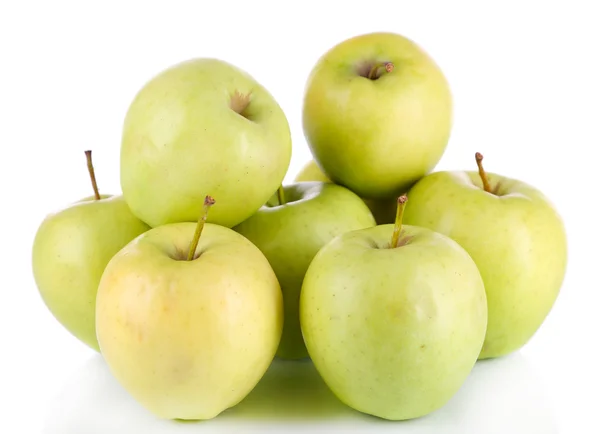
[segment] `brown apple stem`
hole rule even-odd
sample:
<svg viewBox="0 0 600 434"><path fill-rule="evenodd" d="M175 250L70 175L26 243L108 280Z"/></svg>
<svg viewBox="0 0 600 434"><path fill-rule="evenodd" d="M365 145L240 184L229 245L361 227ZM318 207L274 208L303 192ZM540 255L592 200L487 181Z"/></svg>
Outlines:
<svg viewBox="0 0 600 434"><path fill-rule="evenodd" d="M207 195L205 198L202 212L197 224L196 228L190 247L187 259L189 261L193 260L194 258L201 234L205 225L210 207L214 205L215 201L212 197Z"/></svg>
<svg viewBox="0 0 600 434"><path fill-rule="evenodd" d="M373 80L374 80L380 77L379 73L381 68L384 68L385 72L389 72L388 73L393 71L394 67L393 63L389 62L381 62L373 65L370 70L367 76L368 79Z"/></svg>
<svg viewBox="0 0 600 434"><path fill-rule="evenodd" d="M278 199L280 205L284 205L286 203L285 198L284 190L282 184L278 189L277 191Z"/></svg>
<svg viewBox="0 0 600 434"><path fill-rule="evenodd" d="M391 247L394 248L398 247L399 240L402 227L402 219L405 206L408 199L406 195L403 195L398 198L397 203L397 209L395 221L394 229L392 237Z"/></svg>
<svg viewBox="0 0 600 434"><path fill-rule="evenodd" d="M86 150L85 152L87 163L88 170L90 177L94 193L95 200L99 200L101 199L98 188L92 161L92 151L90 150Z"/></svg>
<svg viewBox="0 0 600 434"><path fill-rule="evenodd" d="M481 179L483 184L483 188L486 192L491 193L491 187L486 173L484 169L482 164L483 156L480 152L476 152L475 157L479 172L479 175Z"/></svg>

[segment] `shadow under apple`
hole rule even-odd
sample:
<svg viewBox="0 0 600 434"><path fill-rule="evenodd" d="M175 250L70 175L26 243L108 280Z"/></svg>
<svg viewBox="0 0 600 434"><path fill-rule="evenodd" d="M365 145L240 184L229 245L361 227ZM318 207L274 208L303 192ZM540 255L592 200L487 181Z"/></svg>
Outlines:
<svg viewBox="0 0 600 434"><path fill-rule="evenodd" d="M558 434L552 409L544 392L544 387L530 362L519 352L506 357L479 361L462 387L444 407L423 418L402 422L402 434L429 434L442 432L448 434Z"/></svg>
<svg viewBox="0 0 600 434"><path fill-rule="evenodd" d="M244 426L249 429L248 424L256 423L260 425L279 422L334 420L360 414L342 404L325 385L310 360L290 361L275 359L269 369L254 390L238 405L221 413L217 418L206 421L170 421L157 419L139 404L117 383L100 355L94 355L75 373L53 403L46 419L44 434L110 434L141 432L148 434L181 433L195 432L201 423L203 432L230 432L225 428Z"/></svg>
<svg viewBox="0 0 600 434"><path fill-rule="evenodd" d="M201 422L178 422L158 419L136 402L113 378L100 355L96 355L86 362L80 370L76 371L52 404L45 425L44 434L126 434L134 433L157 434L214 433L262 433L269 430L292 432L304 432L308 429L325 429L329 432L399 432L403 434L540 434L557 434L554 416L534 369L523 355L517 353L504 358L479 362L459 392L441 409L423 418L402 422L392 422L361 414L345 406L329 390L310 361L285 361L276 359L261 381L243 401L212 420Z"/></svg>
<svg viewBox="0 0 600 434"><path fill-rule="evenodd" d="M343 404L332 393L321 378L313 364L309 359L296 361L275 359L267 372L251 393L241 402L236 406L221 414L220 418L264 419L269 420L284 419L288 420L292 419L328 419L352 416L356 412Z"/></svg>

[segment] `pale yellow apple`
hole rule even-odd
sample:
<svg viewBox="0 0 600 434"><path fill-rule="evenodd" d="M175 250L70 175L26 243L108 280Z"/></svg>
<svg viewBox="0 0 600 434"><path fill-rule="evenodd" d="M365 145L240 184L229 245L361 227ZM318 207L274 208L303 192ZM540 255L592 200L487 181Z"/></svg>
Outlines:
<svg viewBox="0 0 600 434"><path fill-rule="evenodd" d="M279 283L265 256L247 239L228 228L208 223L204 227L194 258L188 261L187 256L196 227L195 223L176 223L152 229L127 246L110 261L102 277L97 298L97 334L102 353L113 375L129 393L147 409L161 418L195 420L210 419L240 402L255 386L267 370L277 350L283 327L283 301Z"/></svg>

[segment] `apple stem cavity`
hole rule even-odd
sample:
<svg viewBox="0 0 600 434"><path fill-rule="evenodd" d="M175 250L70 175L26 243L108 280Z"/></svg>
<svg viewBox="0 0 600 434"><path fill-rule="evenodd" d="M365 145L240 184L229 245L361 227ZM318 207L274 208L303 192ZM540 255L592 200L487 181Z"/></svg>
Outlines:
<svg viewBox="0 0 600 434"><path fill-rule="evenodd" d="M382 73L382 68L385 72L389 73L393 71L394 67L393 63L389 62L381 62L374 64L371 68L368 73L367 78L371 80L376 80L381 77Z"/></svg>
<svg viewBox="0 0 600 434"><path fill-rule="evenodd" d="M284 189L282 185L281 184L277 191L278 201L279 201L279 205L285 205L286 202L285 197Z"/></svg>
<svg viewBox="0 0 600 434"><path fill-rule="evenodd" d="M210 196L206 195L202 212L197 224L195 232L190 247L187 259L188 261L192 261L195 257L196 250L200 239L201 234L205 225L210 207L215 204L215 200Z"/></svg>
<svg viewBox="0 0 600 434"><path fill-rule="evenodd" d="M90 150L86 150L85 152L87 163L88 170L90 177L94 193L95 200L100 200L101 198L98 188L93 165L92 158L92 151Z"/></svg>
<svg viewBox="0 0 600 434"><path fill-rule="evenodd" d="M236 90L231 97L230 102L230 108L241 116L249 120L250 120L250 115L248 112L248 108L250 104L251 100L251 93L243 94Z"/></svg>
<svg viewBox="0 0 600 434"><path fill-rule="evenodd" d="M480 178L481 178L483 184L483 188L486 192L491 193L492 191L487 175L483 167L482 160L483 160L483 156L480 152L476 152L475 157L478 168Z"/></svg>
<svg viewBox="0 0 600 434"><path fill-rule="evenodd" d="M398 198L397 203L397 209L394 227L391 244L391 248L395 248L399 247L400 236L402 227L402 219L405 205L408 200L407 195L403 195Z"/></svg>

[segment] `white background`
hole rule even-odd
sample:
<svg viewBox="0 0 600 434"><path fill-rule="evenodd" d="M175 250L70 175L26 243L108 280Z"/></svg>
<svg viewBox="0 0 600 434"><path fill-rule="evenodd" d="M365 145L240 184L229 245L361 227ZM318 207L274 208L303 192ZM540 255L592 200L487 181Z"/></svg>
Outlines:
<svg viewBox="0 0 600 434"><path fill-rule="evenodd" d="M45 434L227 432L263 431L275 425L274 412L295 409L304 420L293 422L287 431L324 423L299 404L298 396L332 406L335 420L327 429L389 430L402 433L519 434L583 434L600 432L598 417L600 302L597 174L600 118L599 54L600 33L593 1L445 1L280 2L276 4L255 0L239 2L200 1L192 2L9 2L0 2L0 189L1 193L0 256L0 432ZM134 403L111 378L100 358L65 332L44 307L33 282L30 263L31 245L37 226L48 212L91 193L82 150L92 148L101 191L119 193L118 160L122 120L133 95L153 75L178 61L197 56L217 56L247 70L269 89L287 113L295 142L287 182L309 157L300 124L301 102L305 80L316 59L334 44L359 33L381 30L396 31L414 39L434 57L448 76L455 98L455 121L450 146L436 169L472 168L474 151L484 153L486 169L528 181L546 193L559 209L567 225L570 249L568 274L554 310L531 342L515 356L478 366L464 388L443 411L415 423L385 424L358 417L339 406L322 389L316 393L296 385L288 397L277 387L257 401L263 416L250 418L242 411L209 423L184 425L157 421ZM296 367L300 374L316 380L307 367ZM274 383L281 381L282 372L271 372Z"/></svg>

